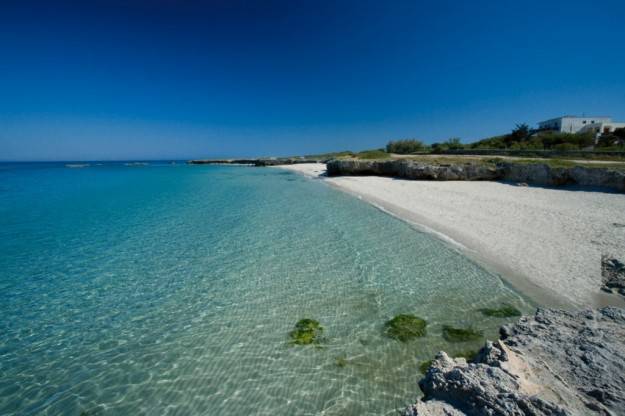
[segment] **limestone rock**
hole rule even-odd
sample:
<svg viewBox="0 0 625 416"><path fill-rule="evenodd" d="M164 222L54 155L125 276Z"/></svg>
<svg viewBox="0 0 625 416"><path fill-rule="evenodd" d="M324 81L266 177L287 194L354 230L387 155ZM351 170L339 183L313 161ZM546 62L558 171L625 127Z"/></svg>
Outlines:
<svg viewBox="0 0 625 416"><path fill-rule="evenodd" d="M535 315L521 318L517 324L502 327L502 340L487 343L471 364L462 359L452 359L443 352L439 353L419 385L425 395L424 400L405 410L404 415L616 415L625 415L625 309L605 308L574 313L540 308Z"/></svg>
<svg viewBox="0 0 625 416"><path fill-rule="evenodd" d="M602 290L610 293L615 292L625 295L625 264L617 259L606 256L602 256L602 271L603 285Z"/></svg>
<svg viewBox="0 0 625 416"><path fill-rule="evenodd" d="M554 186L573 185L600 187L625 192L625 172L601 167L552 167L546 164L538 163L524 163L502 162L492 165L476 163L462 163L438 164L406 159L384 160L373 160L342 159L327 161L327 176L360 175L368 175L385 176L417 180L504 180L524 185L529 184Z"/></svg>

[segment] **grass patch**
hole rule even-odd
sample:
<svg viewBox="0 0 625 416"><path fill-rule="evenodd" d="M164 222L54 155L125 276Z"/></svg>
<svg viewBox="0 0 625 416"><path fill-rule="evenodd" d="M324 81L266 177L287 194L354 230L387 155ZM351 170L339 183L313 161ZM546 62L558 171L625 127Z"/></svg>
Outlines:
<svg viewBox="0 0 625 416"><path fill-rule="evenodd" d="M392 158L390 154L384 151L377 149L379 150L368 150L357 153L356 156L359 159L369 160L380 159L387 159Z"/></svg>
<svg viewBox="0 0 625 416"><path fill-rule="evenodd" d="M296 323L294 330L289 333L291 340L291 344L298 345L303 345L316 344L320 342L323 332L323 328L317 320L305 318L307 319L302 319Z"/></svg>
<svg viewBox="0 0 625 416"><path fill-rule="evenodd" d="M350 158L355 157L355 153L351 151L342 151L338 152L332 152L319 154L307 155L303 156L308 159L317 159L322 160L337 159Z"/></svg>
<svg viewBox="0 0 625 416"><path fill-rule="evenodd" d="M491 167L495 167L498 160L496 158L488 157L473 156L441 155L433 155L420 155L396 157L396 159L407 160L435 165L481 165Z"/></svg>
<svg viewBox="0 0 625 416"><path fill-rule="evenodd" d="M482 308L477 310L483 314L483 315L491 317L498 317L502 318L511 317L517 317L523 315L520 311L514 307L510 305L503 305L498 308Z"/></svg>
<svg viewBox="0 0 625 416"><path fill-rule="evenodd" d="M596 169L625 170L625 163L596 163L571 160L561 159L517 159L513 160L508 160L507 162L518 164L544 164L552 168L567 168L580 167Z"/></svg>
<svg viewBox="0 0 625 416"><path fill-rule="evenodd" d="M483 338L483 332L470 327L468 328L456 328L446 325L443 328L443 338L449 342L455 343L460 342L474 341L479 340Z"/></svg>
<svg viewBox="0 0 625 416"><path fill-rule="evenodd" d="M399 157L398 159L408 160L435 165L466 165L468 164L495 168L498 163L523 164L543 164L553 168L570 168L578 166L587 168L619 170L625 170L625 163L618 163L618 160L610 161L613 163L593 163L592 160L584 161L569 160L561 158L508 158L484 155L484 156L474 155L467 156L453 155L433 155L419 155Z"/></svg>
<svg viewBox="0 0 625 416"><path fill-rule="evenodd" d="M427 322L421 318L408 314L400 314L385 323L385 334L389 337L400 341L405 342L417 337L421 337L426 335L426 330Z"/></svg>

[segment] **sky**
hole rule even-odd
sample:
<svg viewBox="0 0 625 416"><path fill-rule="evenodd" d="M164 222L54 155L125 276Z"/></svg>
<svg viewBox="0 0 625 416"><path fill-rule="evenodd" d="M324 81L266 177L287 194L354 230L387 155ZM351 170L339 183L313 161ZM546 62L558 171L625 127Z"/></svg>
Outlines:
<svg viewBox="0 0 625 416"><path fill-rule="evenodd" d="M568 1L448 1L340 1L250 1L230 0L208 1L61 1L1 0L0 5L0 160L106 160L278 156L383 147L390 140L413 138L429 143L459 136L464 142L507 132L517 123L535 124L541 120L567 114L606 115L625 122L625 2L620 0Z"/></svg>

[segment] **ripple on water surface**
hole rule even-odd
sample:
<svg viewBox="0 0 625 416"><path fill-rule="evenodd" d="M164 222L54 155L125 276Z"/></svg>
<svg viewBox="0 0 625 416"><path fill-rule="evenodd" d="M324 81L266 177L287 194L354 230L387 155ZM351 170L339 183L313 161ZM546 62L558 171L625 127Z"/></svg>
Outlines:
<svg viewBox="0 0 625 416"><path fill-rule="evenodd" d="M344 415L389 414L418 397L419 364L443 349L457 355L479 347L482 341L450 343L442 337L442 325L478 328L492 339L505 319L485 316L477 309L509 304L525 312L531 307L495 277L446 245L369 206L318 182L275 169L202 166L147 166L143 169L104 165L78 169L5 169L0 172L6 191L0 194L0 372L0 414L208 414L309 414ZM427 321L427 335L404 343L384 336L384 322L400 313L417 315ZM320 344L292 345L288 337L298 319L315 318L324 328Z"/></svg>

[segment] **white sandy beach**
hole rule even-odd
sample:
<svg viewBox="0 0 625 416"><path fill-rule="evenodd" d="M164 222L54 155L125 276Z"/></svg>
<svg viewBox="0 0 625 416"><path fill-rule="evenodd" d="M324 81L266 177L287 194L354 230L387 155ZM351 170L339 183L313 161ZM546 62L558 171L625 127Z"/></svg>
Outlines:
<svg viewBox="0 0 625 416"><path fill-rule="evenodd" d="M625 195L612 193L552 189L537 187L523 187L494 182L443 181L413 181L371 176L322 178L327 182L343 190L356 195L402 219L445 238L454 240L462 250L488 268L498 272L512 285L541 304L560 307L600 306L608 304L623 305L623 301L615 295L601 293L601 254L625 258ZM317 178L325 172L325 164L299 164L281 167Z"/></svg>

